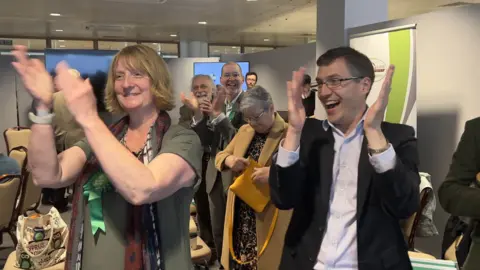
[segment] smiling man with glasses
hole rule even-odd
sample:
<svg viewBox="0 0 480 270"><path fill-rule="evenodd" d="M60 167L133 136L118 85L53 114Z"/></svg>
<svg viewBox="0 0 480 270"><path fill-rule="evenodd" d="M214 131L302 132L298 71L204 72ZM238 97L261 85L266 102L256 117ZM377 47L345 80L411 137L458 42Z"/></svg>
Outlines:
<svg viewBox="0 0 480 270"><path fill-rule="evenodd" d="M289 125L286 137L280 145L277 157L269 175L272 200L279 209L293 209L293 215L286 236L280 270L294 269L391 270L405 270L412 269L399 221L411 216L419 207L419 184L417 144L413 128L405 125L388 123L383 121L388 102L394 68L390 66L376 102L369 108L365 102L374 81L374 71L372 63L365 55L349 47L340 47L329 50L317 59L318 72L316 80L318 84L318 96L327 114L327 119L319 120L305 117L305 111L301 100L304 69L294 72L292 80L288 82L288 113Z"/></svg>

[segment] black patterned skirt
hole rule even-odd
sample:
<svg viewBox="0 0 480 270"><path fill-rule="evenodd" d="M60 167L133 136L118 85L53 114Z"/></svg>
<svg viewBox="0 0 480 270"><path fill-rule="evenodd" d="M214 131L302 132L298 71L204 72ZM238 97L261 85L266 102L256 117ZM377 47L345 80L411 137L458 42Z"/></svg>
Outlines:
<svg viewBox="0 0 480 270"><path fill-rule="evenodd" d="M256 218L254 210L239 198L235 197L235 208L232 240L234 252L237 258L242 261L251 261L251 263L242 265L233 260L231 268L237 270L257 270L257 246L256 223Z"/></svg>

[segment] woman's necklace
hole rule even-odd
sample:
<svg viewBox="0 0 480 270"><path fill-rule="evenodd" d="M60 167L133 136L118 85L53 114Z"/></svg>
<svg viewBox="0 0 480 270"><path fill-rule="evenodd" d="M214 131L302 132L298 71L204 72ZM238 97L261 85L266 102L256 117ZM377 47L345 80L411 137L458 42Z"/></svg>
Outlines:
<svg viewBox="0 0 480 270"><path fill-rule="evenodd" d="M143 154L145 147L146 149L147 141L149 140L146 140L143 146L136 152L131 150L127 145L127 133L125 133L125 134L121 140L121 143L137 158L138 158Z"/></svg>

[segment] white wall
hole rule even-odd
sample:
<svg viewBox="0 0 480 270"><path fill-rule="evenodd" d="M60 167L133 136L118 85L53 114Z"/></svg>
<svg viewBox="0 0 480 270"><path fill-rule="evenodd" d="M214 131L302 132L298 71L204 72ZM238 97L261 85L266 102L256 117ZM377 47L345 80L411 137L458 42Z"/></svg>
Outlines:
<svg viewBox="0 0 480 270"><path fill-rule="evenodd" d="M250 62L250 71L255 71L258 75L258 80L257 84L263 86L271 93L276 110L287 110L286 82L292 78L292 71L296 70L303 66L307 68L306 72L311 76L313 81L316 76L316 61L315 57L316 51L316 46L314 42L308 44L277 49L269 51L240 55L222 55L221 61L246 61Z"/></svg>
<svg viewBox="0 0 480 270"><path fill-rule="evenodd" d="M417 24L416 36L417 40L417 110L418 146L420 161L420 170L431 174L434 189L436 194L448 171L452 156L464 128L464 124L467 120L480 116L480 94L478 80L480 73L479 65L480 61L480 33L477 26L480 25L480 5L472 5L463 7L451 8L406 19L351 29L350 32L358 33L415 23ZM416 240L416 247L440 257L441 242L446 221L448 216L437 202L437 209L434 216L435 222L440 233L437 237Z"/></svg>
<svg viewBox="0 0 480 270"><path fill-rule="evenodd" d="M12 127L17 126L16 92L15 94L16 86L16 74L11 64L12 58L8 57L0 56L0 113L0 153L6 153L6 147L3 136L3 131L8 128Z"/></svg>

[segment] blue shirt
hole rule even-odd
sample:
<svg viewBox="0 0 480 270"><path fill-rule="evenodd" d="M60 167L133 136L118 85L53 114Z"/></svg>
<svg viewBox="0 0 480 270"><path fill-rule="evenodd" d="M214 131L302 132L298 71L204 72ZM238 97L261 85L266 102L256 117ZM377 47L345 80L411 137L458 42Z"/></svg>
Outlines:
<svg viewBox="0 0 480 270"><path fill-rule="evenodd" d="M20 168L16 160L13 159L0 153L0 176L6 174L20 174L21 172Z"/></svg>

